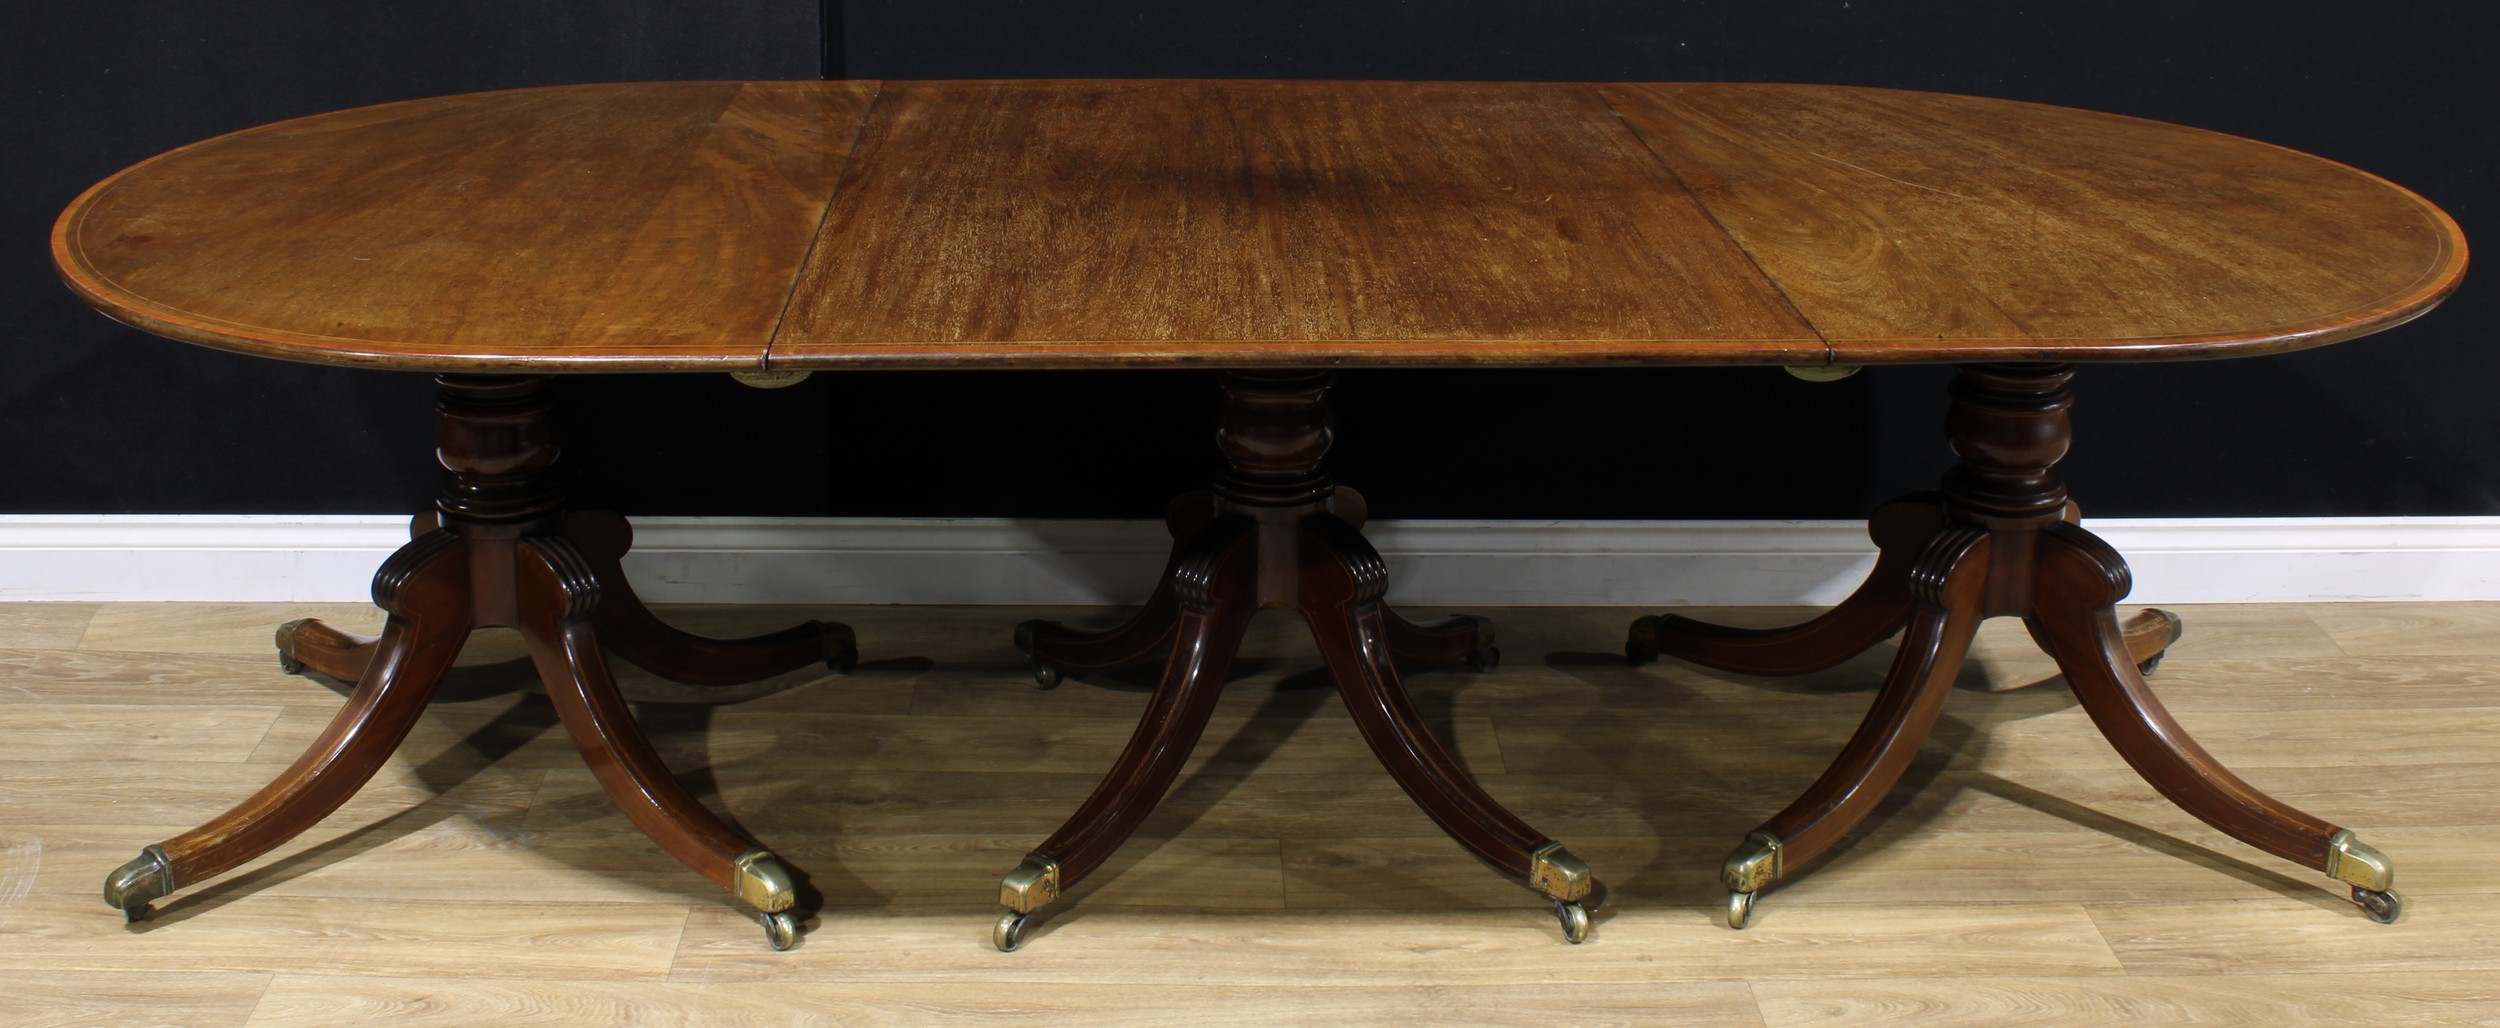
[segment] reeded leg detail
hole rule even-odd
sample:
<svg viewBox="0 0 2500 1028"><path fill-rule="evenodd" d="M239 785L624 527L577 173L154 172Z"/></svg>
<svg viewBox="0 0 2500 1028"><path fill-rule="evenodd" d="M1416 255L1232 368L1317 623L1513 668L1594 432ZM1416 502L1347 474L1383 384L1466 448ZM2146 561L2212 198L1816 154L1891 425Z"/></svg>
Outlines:
<svg viewBox="0 0 2500 1028"><path fill-rule="evenodd" d="M1884 686L1843 751L1805 793L1747 838L1723 864L1722 879L1732 894L1754 894L1780 877L1806 867L1833 848L1873 810L1900 779L1935 723L1983 614L1984 595L1992 553L1989 536L1973 529L1956 529L1936 537L1908 576L1915 607ZM1742 928L1754 901L1730 899L1730 927Z"/></svg>
<svg viewBox="0 0 2500 1028"><path fill-rule="evenodd" d="M2269 796L2238 777L2206 751L2170 715L2146 685L2111 608L2129 590L2129 576L2119 556L2098 538L2074 526L2057 526L2042 534L2039 573L2042 590L2035 622L2052 641L2060 668L2093 722L2125 760L2162 795L2206 823L2254 847L2326 873L2365 891L2386 892L2394 876L2384 856L2354 840L2350 833ZM2379 909L2356 896L2375 917Z"/></svg>
<svg viewBox="0 0 2500 1028"><path fill-rule="evenodd" d="M857 647L852 631L845 625L812 621L777 632L741 639L716 639L684 632L657 618L630 588L620 562L633 541L630 524L613 513L592 511L567 514L561 534L570 541L602 587L602 600L593 616L604 644L624 659L672 681L695 686L725 686L753 682L820 663L835 672L848 672L857 664Z"/></svg>
<svg viewBox="0 0 2500 1028"><path fill-rule="evenodd" d="M2169 611L2145 610L2121 625L2113 606L2130 591L2129 573L2117 553L2079 525L2078 511L2053 468L2070 446L2071 365L1979 364L1957 368L1946 432L1959 461L1944 477L1942 490L1884 508L1871 528L1881 552L1875 574L1842 608L1794 629L1747 633L1652 617L1635 624L1628 652L1637 662L1647 650L1664 650L1710 666L1759 674L1798 672L1828 666L1874 638L1883 611L1905 602L1909 624L1886 686L1842 754L1809 791L1747 839L1722 865L1731 928L1746 925L1761 889L1822 856L1892 788L1928 731L1980 620L1992 616L2020 616L2111 745L2163 796L2212 826L2269 853L2321 870L2352 887L2354 899L2373 920L2392 921L2403 909L2387 858L2346 831L2275 800L2242 781L2195 743L2157 701L2143 678L2181 636L2182 621ZM1913 564L1898 572L1904 552L1923 534L1933 539ZM1896 598L1882 590L1887 579L1907 583Z"/></svg>
<svg viewBox="0 0 2500 1028"><path fill-rule="evenodd" d="M1302 520L1301 608L1342 696L1370 748L1407 794L1446 832L1481 860L1523 881L1560 904L1576 905L1595 885L1583 862L1491 799L1431 733L1400 682L1390 656L1381 601L1387 579L1385 563L1357 531L1331 515L1319 512ZM1584 936L1586 919L1565 911L1561 913L1568 931L1577 920Z"/></svg>
<svg viewBox="0 0 2500 1028"><path fill-rule="evenodd" d="M1021 940L1024 916L1053 901L1095 869L1129 837L1169 787L1205 727L1255 607L1256 536L1248 519L1228 516L1207 528L1173 575L1178 610L1175 650L1134 734L1103 780L1069 820L1002 881L1001 902L1010 909L993 934L1001 949L1011 949Z"/></svg>
<svg viewBox="0 0 2500 1028"><path fill-rule="evenodd" d="M1321 459L1331 443L1327 372L1234 372L1225 374L1217 443L1228 463L1210 493L1186 497L1171 509L1176 555L1154 600L1123 628L1088 636L1046 623L1027 623L1017 636L1046 687L1065 669L1109 668L1141 659L1168 643L1172 651L1144 717L1116 764L1079 810L1000 883L1001 915L991 937L1002 952L1022 945L1034 914L1091 873L1133 831L1165 791L1202 731L1252 614L1259 609L1296 610L1308 621L1334 681L1374 752L1409 796L1464 847L1550 898L1567 939L1586 939L1594 882L1584 864L1492 801L1430 734L1398 680L1395 659L1491 667L1498 659L1489 625L1467 616L1419 626L1384 607L1386 568L1357 529L1368 510L1360 496L1333 485Z"/></svg>
<svg viewBox="0 0 2500 1028"><path fill-rule="evenodd" d="M619 560L632 538L623 521L611 515L565 516L545 377L438 374L436 459L449 475L431 510L412 519L412 541L388 558L374 580L374 600L389 616L378 639L367 641L310 620L289 623L276 634L283 665L356 678L348 702L307 752L256 795L203 826L152 847L108 878L104 898L134 920L145 915L150 901L256 858L330 814L362 786L400 745L476 627L518 628L562 718L602 786L631 820L670 853L763 912L767 939L781 949L797 938L796 883L781 862L703 808L674 780L633 721L597 645L603 628L632 660L690 684L727 684L761 678L823 660L846 667L855 652L847 628L820 624L748 640L720 641L686 635L661 624L624 588Z"/></svg>
<svg viewBox="0 0 2500 1028"><path fill-rule="evenodd" d="M339 630L316 619L299 619L281 623L274 633L281 669L288 674L300 674L308 669L339 681L354 682L361 676L372 657L378 638ZM432 510L414 517L410 535L411 542L442 530L439 516Z"/></svg>
<svg viewBox="0 0 2500 1028"><path fill-rule="evenodd" d="M611 676L598 643L593 613L602 600L601 585L569 541L534 537L519 543L519 595L523 613L517 627L527 643L559 716L605 792L626 817L670 855L766 914L788 911L797 899L792 877L771 854L720 820L683 788L641 732Z"/></svg>
<svg viewBox="0 0 2500 1028"><path fill-rule="evenodd" d="M466 547L459 539L438 532L409 544L387 561L375 581L375 602L391 613L373 654L344 706L302 756L253 796L198 828L148 848L141 859L114 872L106 885L106 898L134 921L145 917L147 903L185 885L201 882L261 855L303 832L339 807L371 778L410 730L468 634Z"/></svg>
<svg viewBox="0 0 2500 1028"><path fill-rule="evenodd" d="M1870 519L1869 534L1878 547L1877 564L1857 590L1843 602L1810 621L1775 629L1746 629L1711 624L1671 614L1637 618L1632 627L1624 650L1630 663L1647 664L1663 654L1708 667L1744 674L1774 676L1810 673L1839 665L1897 632L1910 616L1909 578L1912 564L1944 527L1941 499L1922 493L1879 508Z"/></svg>

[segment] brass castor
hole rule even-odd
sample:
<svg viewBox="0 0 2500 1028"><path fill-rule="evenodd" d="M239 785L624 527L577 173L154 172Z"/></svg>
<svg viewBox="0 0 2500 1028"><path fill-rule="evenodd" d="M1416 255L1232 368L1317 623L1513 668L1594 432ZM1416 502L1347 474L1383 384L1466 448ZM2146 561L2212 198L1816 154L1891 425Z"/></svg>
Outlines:
<svg viewBox="0 0 2500 1028"><path fill-rule="evenodd" d="M292 675L302 673L306 666L296 655L294 643L294 634L304 622L303 618L282 623L276 630L275 636L279 663L283 673Z"/></svg>
<svg viewBox="0 0 2500 1028"><path fill-rule="evenodd" d="M2139 617L2145 615L2158 616L2166 621L2166 639L2161 649L2137 665L2140 674L2150 676L2160 666L2170 651L2184 636L2184 620L2174 613L2157 608L2147 608Z"/></svg>
<svg viewBox="0 0 2500 1028"><path fill-rule="evenodd" d="M1044 661L1038 651L1040 633L1059 627L1055 623L1035 618L1019 624L1014 631L1014 644L1016 648L1031 657L1031 668L1038 687L1044 690L1054 689L1061 684L1065 676L1063 670Z"/></svg>
<svg viewBox="0 0 2500 1028"><path fill-rule="evenodd" d="M1467 665L1472 671L1480 673L1490 672L1498 668L1501 658L1499 647L1489 646L1480 647L1469 655Z"/></svg>
<svg viewBox="0 0 2500 1028"><path fill-rule="evenodd" d="M2352 897L2370 919L2381 924L2393 923L2402 915L2403 901L2400 895L2393 890L2372 890L2357 886L2352 889Z"/></svg>
<svg viewBox="0 0 2500 1028"><path fill-rule="evenodd" d="M1013 952L1020 947L1031 914L1011 911L1002 915L995 924L993 934L993 945L1001 952Z"/></svg>
<svg viewBox="0 0 2500 1028"><path fill-rule="evenodd" d="M786 951L794 947L800 934L799 920L792 911L785 910L763 914L763 925L768 942L775 951Z"/></svg>
<svg viewBox="0 0 2500 1028"><path fill-rule="evenodd" d="M1726 913L1726 923L1732 930L1743 930L1748 926L1753 909L1756 893L1730 891L1728 899Z"/></svg>
<svg viewBox="0 0 2500 1028"><path fill-rule="evenodd" d="M1577 945L1586 942L1591 930L1591 917L1586 905L1576 901L1556 901L1555 911L1562 928L1563 935L1567 942Z"/></svg>
<svg viewBox="0 0 2500 1028"><path fill-rule="evenodd" d="M150 846L137 858L123 865L110 874L103 888L103 899L111 906L123 911L127 924L146 920L152 910L151 901L169 894L174 888L170 867L164 853L155 846Z"/></svg>

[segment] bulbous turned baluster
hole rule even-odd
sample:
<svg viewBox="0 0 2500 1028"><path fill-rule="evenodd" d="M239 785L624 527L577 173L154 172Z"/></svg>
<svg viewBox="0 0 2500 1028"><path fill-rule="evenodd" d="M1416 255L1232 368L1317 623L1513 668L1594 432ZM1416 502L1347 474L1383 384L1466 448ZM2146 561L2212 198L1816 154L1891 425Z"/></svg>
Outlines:
<svg viewBox="0 0 2500 1028"><path fill-rule="evenodd" d="M436 460L451 476L435 503L447 522L510 524L538 521L551 517L562 507L562 491L554 469L561 453L553 423L547 376L494 376L438 374Z"/></svg>
<svg viewBox="0 0 2500 1028"><path fill-rule="evenodd" d="M1961 366L1948 391L1952 401L1946 424L1948 439L1961 462L1943 477L1943 490L1948 501L1968 513L1993 518L2059 517L2068 502L2066 486L2051 468L2066 456L2071 443L2072 364L1992 364Z"/></svg>
<svg viewBox="0 0 2500 1028"><path fill-rule="evenodd" d="M1251 507L1277 508L1313 505L1327 499L1333 487L1322 461L1333 440L1333 414L1325 398L1334 376L1325 372L1258 373L1233 371L1222 378L1223 408L1216 441L1228 464L1215 485L1215 493L1225 501Z"/></svg>

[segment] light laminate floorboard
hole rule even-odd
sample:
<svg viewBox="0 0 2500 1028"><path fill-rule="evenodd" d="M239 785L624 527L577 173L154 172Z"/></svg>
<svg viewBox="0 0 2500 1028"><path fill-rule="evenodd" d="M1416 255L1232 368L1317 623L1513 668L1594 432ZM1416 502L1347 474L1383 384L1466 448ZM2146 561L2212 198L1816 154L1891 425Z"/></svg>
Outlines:
<svg viewBox="0 0 2500 1028"><path fill-rule="evenodd" d="M1618 649L1634 609L1494 609L1506 661L1498 672L1411 675L1419 709L1494 795L1586 859L1609 889L1590 944L1566 946L1540 899L1475 863L1378 772L1293 619L1261 618L1197 756L1130 845L1038 921L1023 952L990 949L997 879L1080 802L1127 736L1152 675L1112 674L1035 690L1008 631L1027 616L1107 624L1118 612L1060 608L684 608L663 613L691 630L740 635L812 616L847 621L860 633L862 667L707 693L621 670L655 743L691 789L804 871L826 902L799 949L776 954L738 905L652 847L607 803L504 635L482 636L394 762L333 817L272 855L163 901L156 921L129 928L96 895L110 868L248 795L300 751L339 707L345 684L280 673L268 647L276 623L315 614L369 630L379 618L348 605L0 603L0 1024L677 1023L1521 1024L2106 1023L2114 1021L2500 1023L2500 682L2500 603L2183 607L2190 628L2153 683L2202 743L2262 789L2360 833L2395 859L2409 911L2394 927L2368 923L2330 881L2235 842L2172 807L2117 761L2016 623L1990 623L1935 735L1900 789L1847 849L1763 899L1751 930L1720 927L1719 858L1819 772L1870 701L1884 652L1799 680L1751 680L1674 663L1626 667ZM1732 621L1778 623L1796 610L1702 611Z"/></svg>

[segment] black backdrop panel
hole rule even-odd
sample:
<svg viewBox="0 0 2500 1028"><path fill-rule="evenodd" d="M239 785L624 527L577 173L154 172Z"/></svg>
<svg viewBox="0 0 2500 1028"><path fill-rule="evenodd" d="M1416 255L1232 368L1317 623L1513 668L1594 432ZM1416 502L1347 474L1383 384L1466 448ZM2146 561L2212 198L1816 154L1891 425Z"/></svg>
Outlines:
<svg viewBox="0 0 2500 1028"><path fill-rule="evenodd" d="M848 77L1201 76L1390 78L1799 80L1940 89L2119 111L2263 138L2353 163L2420 190L2476 234L2495 221L2494 134L2473 102L2491 92L2500 6L2476 3L2164 2L1934 4L1886 0L1491 3L1372 0L1080 4L1003 0L854 0L823 18L815 1L370 4L277 0L216 10L165 1L39 6L11 16L0 225L0 384L0 511L350 512L410 510L428 496L426 383L418 376L291 366L154 341L90 314L53 281L40 247L49 219L81 186L123 165L186 140L294 114L418 95L536 83L680 77ZM1203 373L821 375L793 389L755 393L716 377L567 379L571 459L586 495L636 513L1147 517L1210 470L1213 385ZM1851 517L1942 469L1942 369L1901 367L1814 386L1767 369L1346 373L1336 466L1387 517ZM2363 515L2500 513L2500 453L2482 383L2495 369L2479 337L2497 313L2476 281L2417 325L2314 353L2208 364L2086 369L2069 476L2093 515Z"/></svg>
<svg viewBox="0 0 2500 1028"><path fill-rule="evenodd" d="M73 4L11 4L0 56L0 336L0 510L19 512L414 512L433 495L431 385L425 376L284 364L166 342L113 324L85 307L55 280L45 250L51 220L83 187L131 163L189 141L282 118L413 97L541 84L638 79L816 77L822 65L822 21L816 0L556 2L552 0L432 0L428 2L92 0ZM725 509L801 513L826 503L821 397L704 391L644 393L643 384L607 378L568 383L579 416L649 407L634 422L673 421L685 429L663 460L581 431L581 464L658 473ZM797 474L730 476L768 438Z"/></svg>

